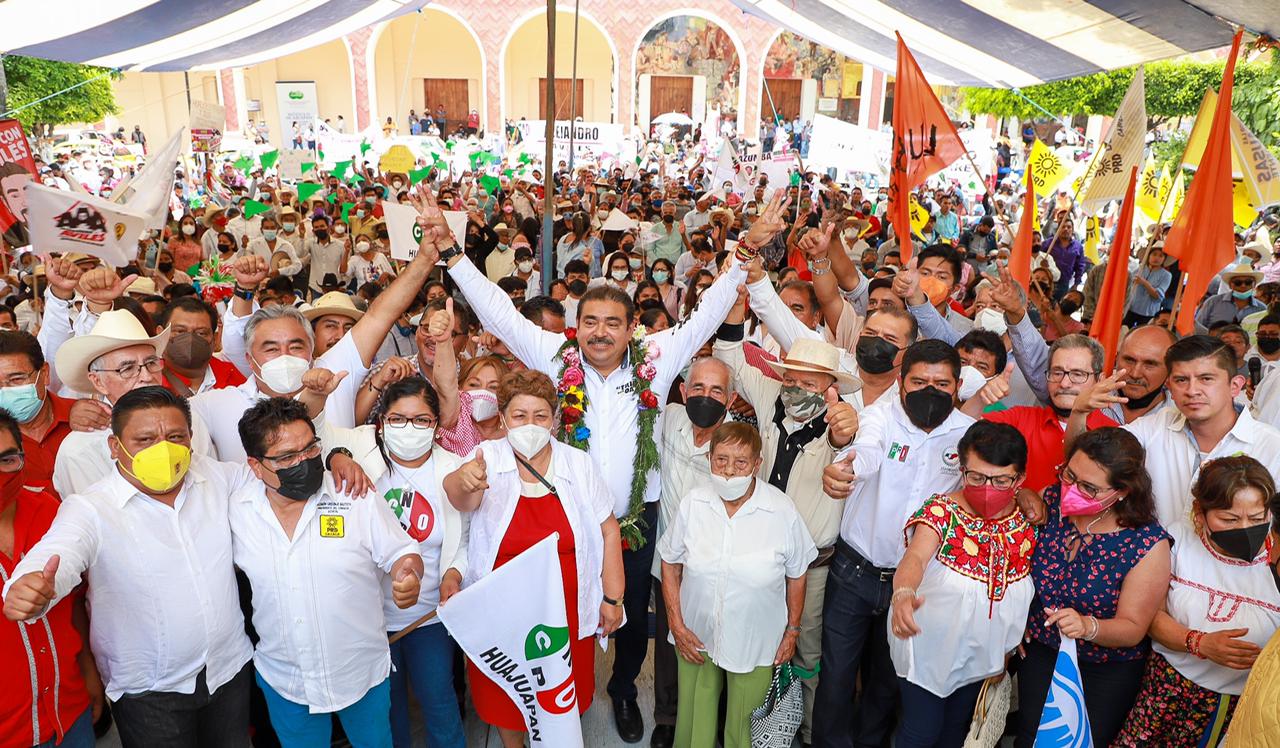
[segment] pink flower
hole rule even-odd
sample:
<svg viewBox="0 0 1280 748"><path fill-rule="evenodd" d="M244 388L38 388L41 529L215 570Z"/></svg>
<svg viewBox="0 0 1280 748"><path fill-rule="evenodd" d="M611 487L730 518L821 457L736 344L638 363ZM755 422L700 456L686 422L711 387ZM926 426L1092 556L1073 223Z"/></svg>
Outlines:
<svg viewBox="0 0 1280 748"><path fill-rule="evenodd" d="M579 366L580 362L579 353L577 349L573 347L565 349L562 355L562 360L568 368L574 368Z"/></svg>
<svg viewBox="0 0 1280 748"><path fill-rule="evenodd" d="M561 379L562 383L569 386L580 386L584 381L582 369L574 367L568 367L565 370Z"/></svg>
<svg viewBox="0 0 1280 748"><path fill-rule="evenodd" d="M657 344L652 342L647 342L644 357L645 363L650 363L660 358L660 350Z"/></svg>
<svg viewBox="0 0 1280 748"><path fill-rule="evenodd" d="M646 362L638 367L636 371L637 376L642 379L648 381L652 381L656 375L656 367L651 363Z"/></svg>

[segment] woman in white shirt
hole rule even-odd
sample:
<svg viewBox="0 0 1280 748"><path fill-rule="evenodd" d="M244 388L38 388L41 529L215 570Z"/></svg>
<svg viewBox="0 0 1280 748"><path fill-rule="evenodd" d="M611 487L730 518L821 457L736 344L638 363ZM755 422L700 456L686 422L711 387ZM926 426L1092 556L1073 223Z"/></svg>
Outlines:
<svg viewBox="0 0 1280 748"><path fill-rule="evenodd" d="M684 499L656 548L662 559L662 589L672 641L678 651L678 698L675 746L682 748L716 745L721 689L728 687L723 739L724 748L748 748L751 744L749 714L765 699L775 666L788 662L795 653L805 595L805 573L818 552L793 503L784 493L754 477L761 464L761 438L753 426L737 422L719 425L710 441L711 488L698 486Z"/></svg>
<svg viewBox="0 0 1280 748"><path fill-rule="evenodd" d="M605 272L603 277L593 278L588 285L592 287L603 285L612 286L621 290L629 296L633 296L636 288L636 283L630 279L631 273L628 255L624 252L614 252L608 256L605 265Z"/></svg>
<svg viewBox="0 0 1280 748"><path fill-rule="evenodd" d="M505 376L498 388L499 411L507 438L482 442L468 461L444 479L444 489L455 510L472 514L463 585L467 587L553 533L559 533L558 551L568 621L575 622L571 652L574 687L581 714L590 707L594 690L594 638L598 632L605 637L621 625L624 581L620 533L613 511L613 497L587 453L552 439L553 416L558 400L557 389L548 376L535 370L522 370ZM517 705L473 663L469 663L472 698L481 720L498 728L504 747L516 748L524 745L525 722Z"/></svg>
<svg viewBox="0 0 1280 748"><path fill-rule="evenodd" d="M984 679L1004 673L1007 655L1017 647L1023 634L1034 590L1030 572L1036 532L1014 501L1025 477L1027 446L1021 432L1009 425L980 420L969 427L956 448L964 482L960 491L931 496L906 524L907 550L894 575L889 640L890 655L899 678L903 712L894 741L899 748L922 746L959 746L965 738Z"/></svg>
<svg viewBox="0 0 1280 748"><path fill-rule="evenodd" d="M1273 476L1251 456L1231 456L1205 463L1191 491L1193 496L1191 522L1179 522L1168 529L1174 539L1170 586L1162 611L1157 612L1150 629L1153 645L1141 689L1114 746L1216 746L1227 728L1256 658L1280 625L1280 592L1273 581L1268 558L1268 534L1277 503Z"/></svg>

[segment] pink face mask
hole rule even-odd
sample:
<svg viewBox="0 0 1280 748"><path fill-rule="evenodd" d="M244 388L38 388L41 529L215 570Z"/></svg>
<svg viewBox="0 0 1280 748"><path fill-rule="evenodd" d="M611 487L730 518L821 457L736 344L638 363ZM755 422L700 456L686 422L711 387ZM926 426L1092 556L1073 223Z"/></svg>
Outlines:
<svg viewBox="0 0 1280 748"><path fill-rule="evenodd" d="M1065 516L1082 516L1096 514L1101 512L1107 507L1100 502L1087 496L1074 484L1065 485L1061 495L1061 513Z"/></svg>
<svg viewBox="0 0 1280 748"><path fill-rule="evenodd" d="M999 489L990 485L976 486L965 485L963 489L963 495L966 501L978 515L986 519L994 518L1004 511L1014 499L1017 488Z"/></svg>

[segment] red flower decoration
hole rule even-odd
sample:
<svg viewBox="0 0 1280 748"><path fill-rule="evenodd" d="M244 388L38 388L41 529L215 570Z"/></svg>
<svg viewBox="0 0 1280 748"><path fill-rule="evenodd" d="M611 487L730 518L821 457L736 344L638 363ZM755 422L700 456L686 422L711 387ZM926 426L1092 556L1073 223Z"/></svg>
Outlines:
<svg viewBox="0 0 1280 748"><path fill-rule="evenodd" d="M572 341L576 339L576 327L569 327L564 330L564 334L567 340Z"/></svg>
<svg viewBox="0 0 1280 748"><path fill-rule="evenodd" d="M658 401L655 394L650 390L645 389L640 395L639 398L642 405L646 408L656 408L658 405Z"/></svg>
<svg viewBox="0 0 1280 748"><path fill-rule="evenodd" d="M564 407L562 410L562 421L567 424L575 423L582 417L582 411L577 408L571 407Z"/></svg>
<svg viewBox="0 0 1280 748"><path fill-rule="evenodd" d="M947 549L957 563L962 566L975 566L979 561L980 546L966 533L962 527L956 527L952 538L947 541Z"/></svg>
<svg viewBox="0 0 1280 748"><path fill-rule="evenodd" d="M624 537L621 541L621 546L622 550L630 550L630 545L627 539Z"/></svg>

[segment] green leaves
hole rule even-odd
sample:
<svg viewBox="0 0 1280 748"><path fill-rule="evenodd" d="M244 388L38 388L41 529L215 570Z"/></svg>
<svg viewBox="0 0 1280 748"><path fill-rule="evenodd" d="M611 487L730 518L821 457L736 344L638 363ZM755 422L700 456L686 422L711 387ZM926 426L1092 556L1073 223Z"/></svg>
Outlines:
<svg viewBox="0 0 1280 748"><path fill-rule="evenodd" d="M63 62L12 55L4 55L3 66L7 82L7 105L11 111L58 91L69 88L87 80L91 82L29 107L14 115L28 130L39 124L51 126L66 123L97 122L107 115L119 112L110 81L120 78L118 71L107 75L109 69ZM146 133L158 137L165 139L161 134Z"/></svg>

